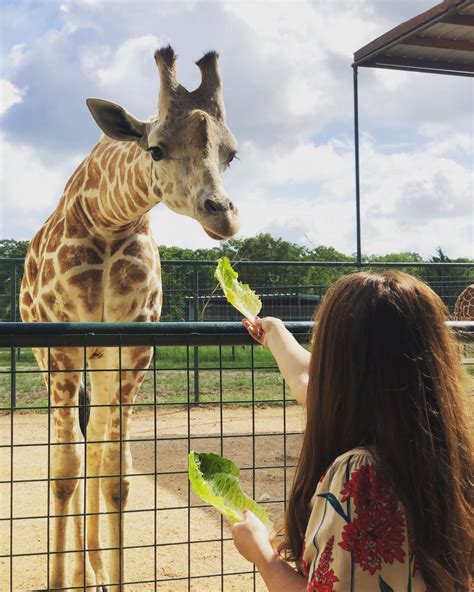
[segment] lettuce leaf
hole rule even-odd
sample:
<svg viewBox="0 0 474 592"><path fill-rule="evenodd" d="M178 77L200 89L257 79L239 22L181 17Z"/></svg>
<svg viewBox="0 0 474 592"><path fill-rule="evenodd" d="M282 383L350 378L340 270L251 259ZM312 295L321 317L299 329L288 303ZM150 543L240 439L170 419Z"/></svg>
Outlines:
<svg viewBox="0 0 474 592"><path fill-rule="evenodd" d="M260 311L262 307L261 301L254 291L250 288L248 284L244 284L238 281L238 273L233 269L229 260L227 257L223 257L218 260L218 264L214 274L220 285L229 303L242 313L248 320L253 321Z"/></svg>
<svg viewBox="0 0 474 592"><path fill-rule="evenodd" d="M264 523L271 529L272 524L267 512L252 499L247 496L241 488L239 480L240 470L233 462L228 459L212 453L200 453L191 451L188 456L189 479L193 490L203 501L212 505L224 515L230 522L238 522L244 520L243 511L246 508L250 510Z"/></svg>

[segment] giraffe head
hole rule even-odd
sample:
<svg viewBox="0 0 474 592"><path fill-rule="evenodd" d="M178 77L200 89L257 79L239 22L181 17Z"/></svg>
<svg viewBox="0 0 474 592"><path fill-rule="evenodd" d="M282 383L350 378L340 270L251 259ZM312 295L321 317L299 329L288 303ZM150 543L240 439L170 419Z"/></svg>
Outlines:
<svg viewBox="0 0 474 592"><path fill-rule="evenodd" d="M172 48L168 46L155 51L155 60L160 74L159 116L149 121L139 121L119 105L100 99L88 99L87 104L96 122L105 134L115 140L136 143L142 151L145 161L150 207L160 201L173 211L196 219L211 238L219 240L229 238L237 233L239 226L239 212L225 192L220 175L226 170L237 153L237 142L225 122L225 109L222 94L222 86L217 52L208 52L196 63L201 72L202 81L197 89L190 92L179 83L175 69L176 57Z"/></svg>

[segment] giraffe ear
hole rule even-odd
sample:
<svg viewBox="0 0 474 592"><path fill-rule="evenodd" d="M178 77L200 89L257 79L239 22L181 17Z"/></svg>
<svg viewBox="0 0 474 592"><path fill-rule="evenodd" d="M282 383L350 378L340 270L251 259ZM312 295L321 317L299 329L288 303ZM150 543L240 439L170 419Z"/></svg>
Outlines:
<svg viewBox="0 0 474 592"><path fill-rule="evenodd" d="M135 118L119 105L115 103L101 99L89 98L85 101L94 119L99 127L106 135L115 140L124 141L140 141L146 136L147 130L147 124Z"/></svg>

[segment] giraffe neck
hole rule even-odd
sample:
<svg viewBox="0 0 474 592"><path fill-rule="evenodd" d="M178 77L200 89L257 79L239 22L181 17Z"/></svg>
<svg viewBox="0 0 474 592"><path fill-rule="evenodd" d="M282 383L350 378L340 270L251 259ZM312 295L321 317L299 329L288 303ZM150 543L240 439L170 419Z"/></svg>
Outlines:
<svg viewBox="0 0 474 592"><path fill-rule="evenodd" d="M133 142L118 142L103 138L92 151L73 176L66 187L67 201L67 208L73 215L78 220L91 231L103 236L120 234L129 230L155 205L160 202L161 190L157 183L150 187L151 169L152 164L148 155Z"/></svg>

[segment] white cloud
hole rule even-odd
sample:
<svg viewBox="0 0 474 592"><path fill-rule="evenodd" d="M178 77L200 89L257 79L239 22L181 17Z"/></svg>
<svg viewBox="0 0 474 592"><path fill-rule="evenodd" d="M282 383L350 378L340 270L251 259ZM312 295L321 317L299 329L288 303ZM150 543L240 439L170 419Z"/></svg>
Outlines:
<svg viewBox="0 0 474 592"><path fill-rule="evenodd" d="M0 192L3 197L1 201L2 209L0 213L0 234L3 238L16 237L21 240L31 238L55 207L59 200L67 180L81 160L80 156L59 160L54 164L50 163L46 164L42 161L38 153L32 147L14 144L0 136Z"/></svg>
<svg viewBox="0 0 474 592"><path fill-rule="evenodd" d="M194 89L200 75L193 62L212 47L220 52L228 120L240 144L240 160L224 177L224 184L242 212L242 235L271 230L288 238L332 245L348 253L355 250L352 120L352 52L399 22L432 5L430 0L387 2L373 0L299 1L152 2L137 0L124 16L124 2L116 0L65 0L56 24L34 36L16 40L6 58L9 79L15 88L29 91L3 118L4 136L11 154L6 162L13 172L27 171L34 184L23 178L16 188L13 174L7 173L8 184L9 231L23 238L31 236L56 203L78 152L88 152L99 134L83 102L87 96L101 96L118 102L142 119L155 111L158 88L153 52L159 44L172 43L178 54L178 74L184 85ZM370 253L412 249L431 256L439 242L451 256L468 254L472 239L469 205L473 187L470 172L474 135L465 129L472 114L472 82L422 74L360 70L360 108L363 137L361 166L364 250ZM197 223L159 208L151 215L158 242L196 247L216 244L206 237ZM17 204L24 216L14 216ZM29 207L24 195L33 196Z"/></svg>
<svg viewBox="0 0 474 592"><path fill-rule="evenodd" d="M0 116L2 116L12 107L17 104L22 102L24 93L11 82L5 79L0 79Z"/></svg>
<svg viewBox="0 0 474 592"><path fill-rule="evenodd" d="M160 41L154 36L149 35L141 37L128 39L118 47L111 57L108 52L108 63L101 59L103 66L92 73L96 76L101 86L111 88L128 85L136 88L136 83L140 86L144 77L149 73L150 67L144 73L144 64L148 66L149 59L157 47Z"/></svg>
<svg viewBox="0 0 474 592"><path fill-rule="evenodd" d="M9 66L14 70L20 66L24 58L27 51L26 44L24 43L21 43L14 45L10 51L8 58L9 62Z"/></svg>

